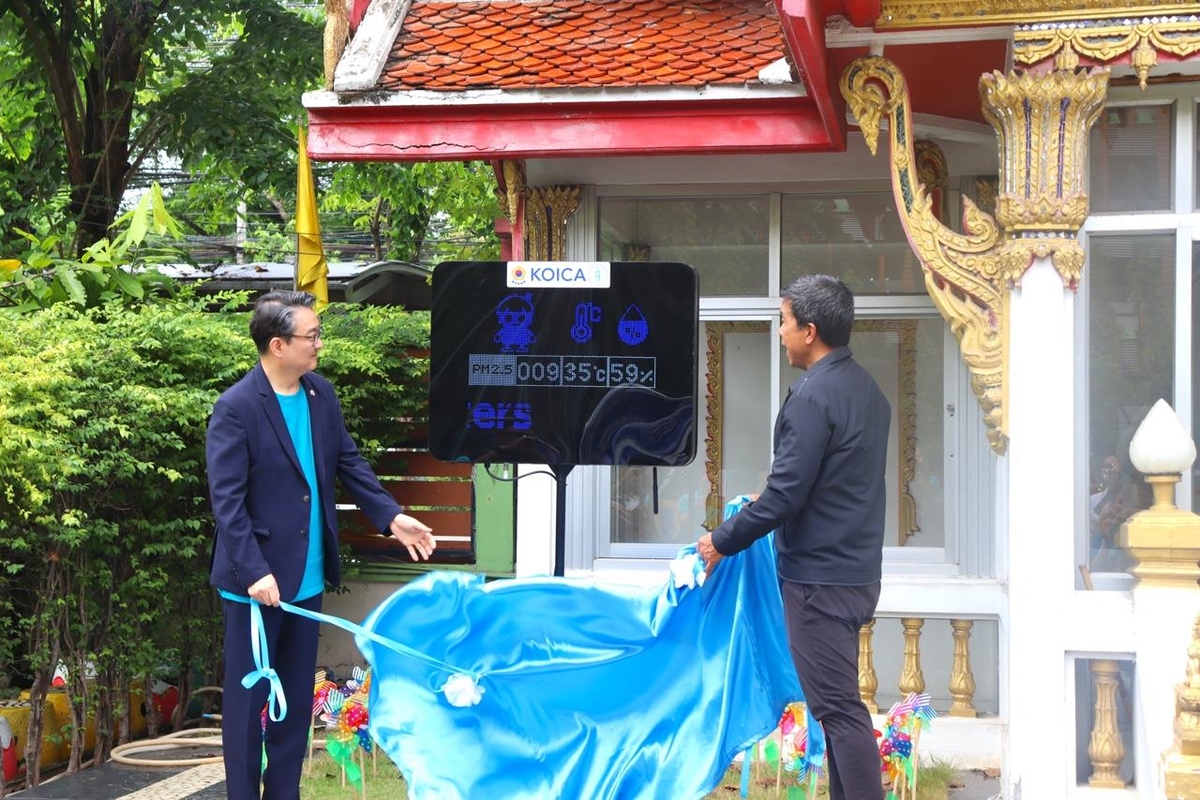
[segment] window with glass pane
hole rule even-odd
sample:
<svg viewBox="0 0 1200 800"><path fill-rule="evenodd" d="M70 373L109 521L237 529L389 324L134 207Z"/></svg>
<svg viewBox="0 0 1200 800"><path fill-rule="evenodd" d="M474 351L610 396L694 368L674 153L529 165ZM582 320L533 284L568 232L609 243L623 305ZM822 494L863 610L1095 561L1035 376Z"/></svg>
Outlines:
<svg viewBox="0 0 1200 800"><path fill-rule="evenodd" d="M771 339L767 322L709 322L702 324L701 351L704 397L701 403L697 450L700 455L689 466L656 469L641 467L619 467L614 469L613 543L690 543L719 522L725 501L736 495L761 492L770 463L771 409L766 401L770 372ZM656 493L659 508L653 506Z"/></svg>
<svg viewBox="0 0 1200 800"><path fill-rule="evenodd" d="M715 198L600 198L599 259L611 261L679 261L695 267L699 274L703 296L764 296L768 290L769 205L765 196Z"/></svg>
<svg viewBox="0 0 1200 800"><path fill-rule="evenodd" d="M887 513L885 523L885 546L944 547L946 542L945 505L945 431L943 347L945 323L939 318L860 320L854 326L850 346L856 360L875 378L891 407L892 417L889 433L889 451L887 471ZM800 373L781 360L781 398Z"/></svg>
<svg viewBox="0 0 1200 800"><path fill-rule="evenodd" d="M1124 571L1131 563L1128 555L1115 547L1120 524L1131 514L1149 506L1148 487L1129 461L1128 450L1133 435L1149 408L1160 398L1173 398L1175 244L1173 234L1135 235L1092 235L1084 280L1089 282L1088 326L1089 468L1089 567L1092 572Z"/></svg>
<svg viewBox="0 0 1200 800"><path fill-rule="evenodd" d="M1192 352L1192 415L1193 439L1200 442L1200 282L1195 277L1200 269L1200 242L1192 242L1192 311L1191 330ZM1186 498L1181 502L1181 507L1189 508L1195 513L1200 513L1200 459L1192 466L1192 496L1190 507Z"/></svg>
<svg viewBox="0 0 1200 800"><path fill-rule="evenodd" d="M1090 206L1093 213L1116 212L1166 211L1171 209L1172 185L1172 142L1173 120L1172 107L1168 105L1106 107L1092 129L1090 142L1089 187Z"/></svg>
<svg viewBox="0 0 1200 800"><path fill-rule="evenodd" d="M919 294L925 292L921 267L907 241L891 192L785 195L782 200L781 225L782 247L782 278L784 285L802 274L824 273L838 276L857 294Z"/></svg>

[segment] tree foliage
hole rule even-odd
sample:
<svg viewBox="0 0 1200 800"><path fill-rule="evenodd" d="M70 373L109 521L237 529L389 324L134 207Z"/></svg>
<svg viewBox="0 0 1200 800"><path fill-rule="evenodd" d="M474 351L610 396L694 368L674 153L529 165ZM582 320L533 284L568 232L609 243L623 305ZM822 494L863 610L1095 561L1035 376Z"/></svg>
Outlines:
<svg viewBox="0 0 1200 800"><path fill-rule="evenodd" d="M80 307L90 307L118 300L129 302L141 301L153 292L170 293L175 284L153 268L156 262L171 260L176 251L172 247L156 245L156 240L180 238L178 225L165 209L161 189L156 185L142 197L137 206L116 222L121 228L111 239L105 237L90 245L77 260L59 255L58 236L51 234L41 238L24 230L17 233L27 240L28 248L18 259L0 259L0 305L10 305L21 311L68 302Z"/></svg>
<svg viewBox="0 0 1200 800"><path fill-rule="evenodd" d="M322 13L317 5L284 4L281 0L164 0L155 3L114 0L64 4L47 0L13 0L0 6L0 47L6 54L0 79L0 254L13 247L19 229L46 241L52 232L61 255L77 256L106 236L130 189L148 184L147 175L172 175L179 183L167 186L169 205L191 235L232 238L237 225L247 226L258 258L280 260L295 251L290 229L294 209L297 124L305 118L301 95L322 83ZM334 193L325 203L328 227L360 230L370 240L374 257L419 260L430 231L473 248L474 257L493 258L498 249L491 225L497 211L490 172L480 164L449 163L402 166L386 164L319 166L318 189Z"/></svg>
<svg viewBox="0 0 1200 800"><path fill-rule="evenodd" d="M252 365L257 357L247 332L246 296L228 296L224 314L183 292L176 300L131 306L114 303L86 309L67 302L21 315L10 309L0 313L6 332L0 344L0 512L0 568L7 590L0 594L0 663L17 670L16 683L33 686L32 706L39 708L57 662L67 664L74 710L70 729L73 768L80 764L85 720L98 719L96 748L101 758L121 735L106 722L116 716L122 699L150 673L186 685L192 672L214 675L220 651L217 608L206 584L213 526L208 506L203 441L214 399ZM323 322L328 338L321 370L337 386L352 433L365 449L403 439L403 417L418 416L424 405L427 361L417 353L428 345L428 315L381 308L332 307ZM26 740L31 782L37 782L37 754L44 731L31 729ZM96 681L84 681L88 665L94 666Z"/></svg>
<svg viewBox="0 0 1200 800"><path fill-rule="evenodd" d="M15 60L36 66L44 92L55 108L69 199L69 219L77 224L75 253L104 237L117 212L130 180L147 158L185 137L195 137L189 148L202 153L213 147L242 147L266 161L272 154L263 148L275 142L276 150L292 137L279 135L300 117L300 92L311 87L320 69L320 31L314 16L304 19L271 0L168 0L156 3L106 0L90 3L60 3L47 0L10 0L0 33ZM291 101L282 107L277 104L284 96Z"/></svg>

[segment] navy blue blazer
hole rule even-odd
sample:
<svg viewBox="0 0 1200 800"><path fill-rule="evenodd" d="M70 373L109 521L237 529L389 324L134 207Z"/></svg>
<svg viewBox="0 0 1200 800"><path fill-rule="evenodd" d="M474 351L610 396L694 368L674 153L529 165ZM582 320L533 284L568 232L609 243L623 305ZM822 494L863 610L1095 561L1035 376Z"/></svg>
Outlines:
<svg viewBox="0 0 1200 800"><path fill-rule="evenodd" d="M301 377L301 389L308 397L323 526L320 532L309 531L311 494L274 391L260 363L218 398L208 425L206 450L209 490L217 528L209 582L217 588L245 595L249 586L268 574L274 574L282 599L289 602L297 593L305 570L309 535L322 536L326 582L340 585L340 567L334 482L336 476L373 525L383 532L402 508L382 486L347 432L340 405L330 382L313 372Z"/></svg>

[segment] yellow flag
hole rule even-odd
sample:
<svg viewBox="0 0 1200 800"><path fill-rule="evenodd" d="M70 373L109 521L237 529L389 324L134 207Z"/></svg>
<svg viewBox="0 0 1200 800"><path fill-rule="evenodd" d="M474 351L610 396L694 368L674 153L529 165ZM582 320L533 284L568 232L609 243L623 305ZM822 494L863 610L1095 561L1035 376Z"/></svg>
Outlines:
<svg viewBox="0 0 1200 800"><path fill-rule="evenodd" d="M320 313L328 304L328 291L327 284L328 266L323 250L313 177L307 151L307 139L305 130L302 125L299 129L299 145L296 220L297 250L295 289L309 292L317 298L316 309Z"/></svg>

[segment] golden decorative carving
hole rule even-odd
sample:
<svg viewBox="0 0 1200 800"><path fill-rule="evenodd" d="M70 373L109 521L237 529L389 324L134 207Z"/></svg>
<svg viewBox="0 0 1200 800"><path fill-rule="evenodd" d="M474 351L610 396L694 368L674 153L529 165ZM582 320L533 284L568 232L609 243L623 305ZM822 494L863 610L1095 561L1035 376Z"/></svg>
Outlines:
<svg viewBox="0 0 1200 800"><path fill-rule="evenodd" d="M904 644L903 665L898 684L898 688L902 696L911 693L923 693L925 689L925 682L920 660L920 634L925 620L919 618L901 618L903 632Z"/></svg>
<svg viewBox="0 0 1200 800"><path fill-rule="evenodd" d="M1076 287L1085 255L1075 236L1088 215L1088 197L1084 187L1089 131L1102 110L1108 83L1108 70L1103 68L1089 74L1057 70L1040 76L1024 72L1004 76L997 72L980 77L980 90L984 114L1000 136L1000 186L995 218L1008 237L1000 251L1001 277L1014 284L1036 257L1050 257L1066 286Z"/></svg>
<svg viewBox="0 0 1200 800"><path fill-rule="evenodd" d="M1013 32L1013 61L1027 65L1039 64L1053 57L1058 69L1072 69L1079 64L1079 55L1103 63L1127 56L1138 77L1141 88L1145 89L1150 71L1157 65L1160 52L1184 58L1200 51L1200 19L1193 17L1140 17L1135 19L1130 15L1119 20L1109 21L1073 21L1047 25L1020 25ZM1165 9L1160 7L1154 12L1161 15ZM1194 4L1190 10L1193 14L1197 9Z"/></svg>
<svg viewBox="0 0 1200 800"><path fill-rule="evenodd" d="M973 620L951 620L954 644L952 669L948 687L953 701L949 712L950 716L975 718L978 714L972 703L976 687L971 668L969 645L970 631L973 626Z"/></svg>
<svg viewBox="0 0 1200 800"><path fill-rule="evenodd" d="M1089 786L1097 788L1125 788L1125 782L1118 771L1124 756L1124 745L1118 725L1116 699L1118 687L1119 664L1114 660L1101 659L1090 662L1095 698L1093 713L1093 724L1087 753L1092 766L1092 774L1088 781Z"/></svg>
<svg viewBox="0 0 1200 800"><path fill-rule="evenodd" d="M914 142L914 160L918 179L929 191L931 198L931 209L939 220L945 220L945 209L944 192L948 175L948 167L942 148L931 140L920 139Z"/></svg>
<svg viewBox="0 0 1200 800"><path fill-rule="evenodd" d="M875 333L898 332L898 385L897 390L898 440L898 485L897 489L898 507L898 545L905 545L909 537L920 530L916 520L916 501L911 492L911 486L916 470L916 320L864 320L854 323L854 332Z"/></svg>
<svg viewBox="0 0 1200 800"><path fill-rule="evenodd" d="M1196 3L1182 0L1160 0L1149 2L1124 2L1120 0L1090 0L1085 4L1072 0L990 0L985 5L973 0L883 0L875 28L882 30L917 28L967 26L973 27L1002 24L1048 22L1060 20L1077 19L1083 14L1091 18L1139 18L1153 15L1192 14L1197 12Z"/></svg>
<svg viewBox="0 0 1200 800"><path fill-rule="evenodd" d="M705 324L707 356L706 361L706 406L705 469L710 489L706 499L704 529L713 531L721 523L725 499L722 495L721 476L723 464L722 434L723 430L724 390L725 336L732 333L769 332L769 323L749 321L739 322L709 322Z"/></svg>
<svg viewBox="0 0 1200 800"><path fill-rule="evenodd" d="M498 182L496 194L502 213L510 222L514 223L514 230L522 210L523 201L526 190L525 183L525 166L523 161L516 161L507 160L500 162L499 174L502 180Z"/></svg>
<svg viewBox="0 0 1200 800"><path fill-rule="evenodd" d="M350 37L350 28L348 16L347 0L325 0L326 19L323 34L323 54L325 89L330 90L334 89L334 80L336 69Z"/></svg>
<svg viewBox="0 0 1200 800"><path fill-rule="evenodd" d="M877 621L874 619L859 628L858 661L858 683L861 700L871 713L878 713L878 707L875 697L879 684L873 661L873 629Z"/></svg>
<svg viewBox="0 0 1200 800"><path fill-rule="evenodd" d="M566 249L565 245L567 222L578 208L580 199L580 187L554 186L550 187L527 187L525 201L525 259L533 261L564 261Z"/></svg>
<svg viewBox="0 0 1200 800"><path fill-rule="evenodd" d="M1200 757L1200 615L1194 621L1193 634L1187 649L1187 662L1184 682L1176 686L1176 720L1175 729L1177 746L1180 753L1187 756Z"/></svg>
<svg viewBox="0 0 1200 800"><path fill-rule="evenodd" d="M1175 687L1176 699L1175 741L1173 747L1163 755L1162 764L1165 775L1166 796L1171 799L1200 797L1200 615L1194 621L1193 634L1187 650L1188 656L1184 681Z"/></svg>
<svg viewBox="0 0 1200 800"><path fill-rule="evenodd" d="M928 293L951 328L971 375L971 386L982 407L992 450L1003 455L1007 446L1006 391L1008 302L1011 288L1037 257L1049 257L1067 286L1078 284L1084 253L1074 237L1087 214L1087 198L1081 187L1088 132L1100 110L1107 87L1107 69L1086 73L1056 72L1039 76L1017 73L984 75L979 86L985 114L1000 134L1001 178L995 219L963 197L963 235L949 229L936 218L930 194L917 174L908 91L902 75L894 63L876 55L856 59L841 75L841 91L859 123L870 150L875 153L882 117L888 116L892 186L910 244L921 262Z"/></svg>
<svg viewBox="0 0 1200 800"><path fill-rule="evenodd" d="M998 177L985 177L976 179L977 206L985 213L994 215L995 211L998 192Z"/></svg>

